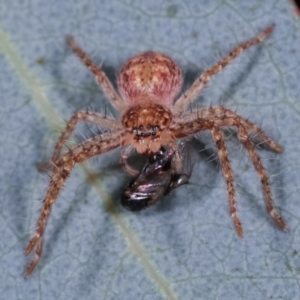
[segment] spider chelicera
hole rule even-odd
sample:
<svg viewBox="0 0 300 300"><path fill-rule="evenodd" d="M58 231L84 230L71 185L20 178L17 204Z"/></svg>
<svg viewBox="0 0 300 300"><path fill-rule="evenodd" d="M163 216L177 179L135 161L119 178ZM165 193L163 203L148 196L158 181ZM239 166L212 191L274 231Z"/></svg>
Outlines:
<svg viewBox="0 0 300 300"><path fill-rule="evenodd" d="M184 139L205 130L209 130L215 142L221 166L226 182L231 216L238 235L243 238L242 226L237 213L233 173L231 167L221 127L236 127L238 137L248 153L261 180L267 211L283 231L287 231L287 227L284 221L274 207L267 173L255 149L250 133L254 134L271 149L277 152L282 152L281 146L269 138L259 127L225 107L219 106L186 110L214 75L218 73L246 49L263 41L275 29L273 24L264 30L255 37L239 45L220 61L200 75L188 90L176 99L181 90L183 78L181 70L175 61L162 53L154 52L144 52L128 60L122 68L118 76L118 93L114 88L103 71L95 65L82 49L77 45L72 37L67 37L67 43L79 58L95 76L104 93L114 107L121 115L120 120L96 112L80 111L74 114L67 124L66 128L56 144L51 161L53 165L51 178L37 224L36 230L25 251L25 256L35 250L35 254L27 268L25 276L29 276L36 266L41 256L44 233L52 206L56 200L60 191L75 165L95 156L119 147L124 147L121 156L120 161L126 171L131 175L138 173L127 164L127 159L134 148L138 153L150 156L158 152L162 146L176 153L179 139ZM107 129L107 132L86 140L65 153L61 155L61 150L75 128L78 121L91 122ZM177 161L172 163L180 170L181 160L179 155Z"/></svg>

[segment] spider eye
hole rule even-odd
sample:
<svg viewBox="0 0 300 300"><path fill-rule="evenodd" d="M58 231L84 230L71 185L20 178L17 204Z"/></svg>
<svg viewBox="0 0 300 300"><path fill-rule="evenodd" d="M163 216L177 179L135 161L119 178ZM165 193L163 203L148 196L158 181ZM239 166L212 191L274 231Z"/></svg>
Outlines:
<svg viewBox="0 0 300 300"><path fill-rule="evenodd" d="M160 128L160 127L156 125L152 125L150 124L148 125L147 126L147 130L145 130L143 125L139 125L138 127L133 127L132 131L133 131L136 136L141 137L139 136L144 137L155 136Z"/></svg>
<svg viewBox="0 0 300 300"><path fill-rule="evenodd" d="M143 126L142 125L138 127L133 127L133 130L132 130L135 135L139 137L142 136L143 136Z"/></svg>

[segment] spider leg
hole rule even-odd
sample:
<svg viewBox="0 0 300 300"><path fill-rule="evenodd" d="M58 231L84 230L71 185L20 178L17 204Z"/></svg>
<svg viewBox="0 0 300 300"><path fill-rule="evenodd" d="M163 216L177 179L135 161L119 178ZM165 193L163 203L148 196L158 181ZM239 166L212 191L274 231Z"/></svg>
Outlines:
<svg viewBox="0 0 300 300"><path fill-rule="evenodd" d="M62 155L60 159L56 161L56 165L52 171L50 183L44 199L43 204L38 221L35 234L29 242L24 255L29 255L35 247L35 255L31 262L26 269L25 277L30 275L39 261L42 251L42 241L47 221L51 211L52 206L55 202L62 187L70 174L76 163L80 163L87 159L113 149L121 145L122 141L122 131L117 131L114 133L108 133L94 137L85 141L81 144L70 150L66 154Z"/></svg>
<svg viewBox="0 0 300 300"><path fill-rule="evenodd" d="M177 123L175 120L171 127L172 132L176 138L183 138L190 135L197 133L201 131L209 129L211 132L217 148L222 170L226 181L229 200L230 213L234 223L237 232L239 237L243 237L243 231L242 226L237 214L235 194L233 174L230 163L222 131L214 124L214 121L198 118L198 119L186 122Z"/></svg>
<svg viewBox="0 0 300 300"><path fill-rule="evenodd" d="M43 238L42 238L36 242L36 250L34 256L30 262L26 269L25 278L29 276L33 271L38 263L40 258L42 254Z"/></svg>
<svg viewBox="0 0 300 300"><path fill-rule="evenodd" d="M206 119L213 120L215 124L219 127L227 126L234 126L238 128L242 126L248 130L256 134L259 139L269 147L273 150L277 152L282 152L282 147L266 135L261 128L260 128L253 123L243 118L231 110L225 107L221 106L213 106L215 107L203 108L197 109L196 111L188 112L182 115L182 120L197 119L201 118Z"/></svg>
<svg viewBox="0 0 300 300"><path fill-rule="evenodd" d="M87 67L96 77L96 80L98 83L102 88L104 93L111 103L121 114L125 111L127 107L124 101L122 100L105 74L99 67L95 65L85 52L78 46L72 36L67 36L67 41L68 45L72 48L73 51Z"/></svg>
<svg viewBox="0 0 300 300"><path fill-rule="evenodd" d="M62 148L74 130L76 126L79 121L83 121L93 123L105 128L108 128L112 130L116 130L120 127L119 122L113 118L95 112L83 111L77 111L71 118L68 122L65 129L56 143L52 157L50 161L43 163L39 166L39 169L48 169L52 168L53 164L58 160Z"/></svg>
<svg viewBox="0 0 300 300"><path fill-rule="evenodd" d="M211 130L212 134L217 146L219 157L221 162L222 170L226 180L229 197L230 209L231 215L234 221L235 226L239 236L243 236L242 227L236 214L235 201L233 182L233 178L227 151L225 145L223 136L221 131L218 127L220 123L215 123L214 119L210 120L199 118L193 120L181 122L175 119L170 128L175 138L183 138L207 129ZM284 221L274 207L273 201L267 174L255 149L255 147L248 134L246 126L240 124L237 128L239 138L248 152L255 168L261 179L261 182L264 194L267 211L283 231L288 231L288 228Z"/></svg>
<svg viewBox="0 0 300 300"><path fill-rule="evenodd" d="M134 176L138 175L139 173L139 171L131 167L128 163L128 161L127 161L130 154L134 148L133 146L127 146L121 153L120 159L120 163L122 166L123 170L129 174L129 175Z"/></svg>
<svg viewBox="0 0 300 300"><path fill-rule="evenodd" d="M248 134L244 127L238 127L238 134L239 138L243 144L247 151L260 178L265 198L265 202L266 206L268 212L282 230L287 231L289 230L283 219L279 214L274 207L270 186L267 174L265 168L264 168L260 159L255 149L255 147Z"/></svg>
<svg viewBox="0 0 300 300"><path fill-rule="evenodd" d="M222 131L215 125L211 130L212 136L215 141L222 170L224 176L226 181L227 189L229 200L230 214L236 229L237 233L239 237L243 237L243 231L242 227L241 222L237 214L236 201L236 197L235 193L233 173L231 167L227 149L226 148L224 139Z"/></svg>
<svg viewBox="0 0 300 300"><path fill-rule="evenodd" d="M186 146L186 145L185 141L180 141L179 144L177 144L173 142L168 145L171 151L170 152L170 156L172 160L172 168L174 169L175 173L180 174L183 172L183 153Z"/></svg>
<svg viewBox="0 0 300 300"><path fill-rule="evenodd" d="M263 41L274 29L275 25L271 25L265 29L259 34L255 37L246 42L242 43L235 48L226 56L220 61L216 64L207 70L201 75L198 78L188 90L180 96L173 106L173 112L177 113L184 110L187 105L194 101L201 91L204 88L214 75L218 73L230 63L234 59L237 57L244 51L250 47L259 43Z"/></svg>

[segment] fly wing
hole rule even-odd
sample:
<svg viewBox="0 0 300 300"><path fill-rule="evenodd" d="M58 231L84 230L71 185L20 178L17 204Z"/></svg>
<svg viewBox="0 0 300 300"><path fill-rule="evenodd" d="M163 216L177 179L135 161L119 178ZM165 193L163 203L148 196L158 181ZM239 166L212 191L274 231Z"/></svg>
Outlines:
<svg viewBox="0 0 300 300"><path fill-rule="evenodd" d="M171 161L171 168L173 169L173 173L172 175L170 184L166 192L166 194L170 192L180 186L188 183L191 176L192 168L192 164L189 146L186 142L187 141L179 141L178 147L178 151L177 152L173 154ZM178 168L178 164L176 161L180 160L180 168ZM176 165L176 170L175 168Z"/></svg>

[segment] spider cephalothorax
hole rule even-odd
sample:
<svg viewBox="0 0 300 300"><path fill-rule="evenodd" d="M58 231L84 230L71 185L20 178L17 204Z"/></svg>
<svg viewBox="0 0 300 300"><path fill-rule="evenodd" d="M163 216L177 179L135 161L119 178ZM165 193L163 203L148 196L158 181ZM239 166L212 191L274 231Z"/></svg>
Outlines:
<svg viewBox="0 0 300 300"><path fill-rule="evenodd" d="M150 104L146 105L137 105L128 109L128 110L124 115L122 121L125 130L124 145L133 145L139 153L145 154L146 153L153 153L157 152L162 144L166 145L174 140L169 128L172 120L172 112L167 108L158 104Z"/></svg>
<svg viewBox="0 0 300 300"><path fill-rule="evenodd" d="M229 201L230 213L238 235L243 236L242 226L237 213L235 189L233 175L221 127L236 127L237 135L247 152L261 180L267 211L275 221L283 230L287 230L287 226L274 207L268 176L256 151L255 146L250 136L252 132L271 149L278 152L282 151L281 146L272 140L257 126L228 109L222 106L216 106L185 111L189 104L194 101L213 75L217 74L231 61L239 55L246 49L261 42L273 31L274 25L268 27L255 37L233 49L228 55L197 78L193 85L177 99L176 98L181 89L182 83L182 73L177 63L167 56L157 52L146 52L138 55L129 60L122 68L118 77L118 87L120 95L115 90L103 71L97 66L92 61L75 42L72 37L68 37L67 42L74 52L96 77L97 81L110 102L122 116L120 120L93 112L83 111L76 112L69 121L65 130L56 144L51 161L53 166L51 178L37 225L36 232L26 248L25 255L30 254L35 248L35 255L26 270L26 276L30 275L39 261L42 251L44 233L52 206L56 200L61 189L76 163L82 162L90 158L124 145L120 160L125 170L132 175L138 173L127 164L127 159L132 149L136 149L139 153L152 156L163 146L173 153L178 153L178 139L183 139L205 130L209 130L215 142L221 166L226 182ZM61 155L62 148L74 129L78 121L91 122L109 130L85 141ZM169 172L181 173L181 156L174 156ZM155 182L153 177L156 173L146 171L140 175L144 184L143 176L150 175L151 182ZM160 177L166 175L172 182L177 183L168 173L157 173ZM157 190L154 199L159 199ZM140 182L137 178L138 190Z"/></svg>

